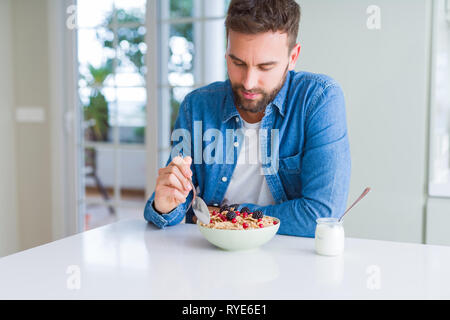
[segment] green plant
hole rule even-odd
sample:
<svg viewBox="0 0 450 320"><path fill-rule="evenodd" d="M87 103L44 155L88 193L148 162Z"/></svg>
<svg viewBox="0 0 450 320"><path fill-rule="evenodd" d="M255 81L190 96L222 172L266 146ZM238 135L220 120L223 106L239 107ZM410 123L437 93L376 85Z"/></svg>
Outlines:
<svg viewBox="0 0 450 320"><path fill-rule="evenodd" d="M106 141L107 139L109 128L109 113L108 102L102 92L103 85L106 79L113 71L113 62L109 58L105 64L97 68L89 64L88 66L89 74L87 78L88 84L91 89L91 93L89 97L89 103L84 106L84 119L88 122L92 121L87 131L90 139L96 141Z"/></svg>

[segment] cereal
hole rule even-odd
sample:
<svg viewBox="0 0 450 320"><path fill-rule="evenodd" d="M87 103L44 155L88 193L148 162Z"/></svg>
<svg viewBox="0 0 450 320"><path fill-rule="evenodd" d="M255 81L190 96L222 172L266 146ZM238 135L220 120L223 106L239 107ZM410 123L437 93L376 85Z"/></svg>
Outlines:
<svg viewBox="0 0 450 320"><path fill-rule="evenodd" d="M229 211L225 210L219 213L220 209L213 207L209 207L211 219L209 224L204 224L200 222L200 225L204 227L217 229L238 230L243 230L258 229L274 225L277 221L273 217L265 216L261 214L257 214L257 218L253 218L252 212L248 212L248 214L239 214L242 213L238 211L234 211L235 215L232 214L228 215L231 219L227 219L227 215ZM215 211L215 214L212 212Z"/></svg>

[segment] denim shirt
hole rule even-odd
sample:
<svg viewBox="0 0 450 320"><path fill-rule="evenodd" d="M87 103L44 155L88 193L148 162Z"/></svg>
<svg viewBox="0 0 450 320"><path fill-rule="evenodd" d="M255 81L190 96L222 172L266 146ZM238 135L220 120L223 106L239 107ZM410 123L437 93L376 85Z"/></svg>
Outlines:
<svg viewBox="0 0 450 320"><path fill-rule="evenodd" d="M270 160L263 161L262 168L268 185L276 204L262 207L251 203L241 203L239 209L245 206L252 211L259 209L266 215L280 218L279 234L309 237L314 237L316 223L316 219L323 217L339 217L345 210L350 182L351 162L346 120L345 102L342 90L338 83L328 76L314 73L289 71L284 84L272 102L267 105L260 127L267 134L260 134L260 148L270 154ZM193 91L186 96L180 107L172 137L172 151L166 165L180 152L193 158L191 169L193 173L192 180L199 194L208 205L217 206L221 204L235 168L241 145L242 135L236 134L242 126L242 120L235 106L230 81L216 82ZM160 214L155 211L153 204L155 193L148 199L144 212L144 218L161 228L178 224L186 217L186 223L193 223L193 213L192 208L186 211L194 195L191 190L186 201L167 214ZM224 161L216 161L222 157ZM179 142L184 138L184 144Z"/></svg>

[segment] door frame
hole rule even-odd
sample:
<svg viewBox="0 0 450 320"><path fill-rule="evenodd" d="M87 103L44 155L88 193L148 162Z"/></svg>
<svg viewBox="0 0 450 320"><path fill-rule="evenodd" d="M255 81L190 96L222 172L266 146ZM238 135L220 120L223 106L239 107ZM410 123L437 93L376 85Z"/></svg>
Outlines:
<svg viewBox="0 0 450 320"><path fill-rule="evenodd" d="M146 77L147 96L146 123L146 134L145 138L146 144L146 157L147 161L146 174L146 198L148 199L153 192L156 185L157 173L159 166L159 154L158 150L159 146L158 139L159 126L158 95L158 75L160 72L158 61L158 50L154 48L160 48L160 39L158 33L158 4L157 0L147 0L146 17L146 27L147 31L145 39L148 48L151 48L147 52L147 60L148 70Z"/></svg>
<svg viewBox="0 0 450 320"><path fill-rule="evenodd" d="M80 224L80 204L78 200L80 195L79 171L77 165L79 155L77 151L79 140L76 129L79 118L78 111L78 99L76 87L77 72L76 59L76 29L70 29L66 24L69 18L70 13L68 9L76 5L76 0L47 0L49 41L48 42L49 50L51 113L50 119L51 133L52 203L52 226L53 240L55 240L78 233Z"/></svg>

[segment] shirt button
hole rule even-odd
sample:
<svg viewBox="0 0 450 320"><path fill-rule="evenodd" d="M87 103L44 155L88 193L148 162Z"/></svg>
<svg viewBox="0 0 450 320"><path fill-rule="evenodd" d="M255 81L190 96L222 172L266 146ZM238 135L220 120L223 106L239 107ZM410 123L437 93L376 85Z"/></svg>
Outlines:
<svg viewBox="0 0 450 320"><path fill-rule="evenodd" d="M225 182L227 181L227 177L222 177L222 181Z"/></svg>
<svg viewBox="0 0 450 320"><path fill-rule="evenodd" d="M218 207L218 204L216 203L213 205L216 207Z"/></svg>
<svg viewBox="0 0 450 320"><path fill-rule="evenodd" d="M234 146L237 147L239 146L239 143L238 142L234 142Z"/></svg>
<svg viewBox="0 0 450 320"><path fill-rule="evenodd" d="M237 122L239 122L239 117L236 117L235 120Z"/></svg>

